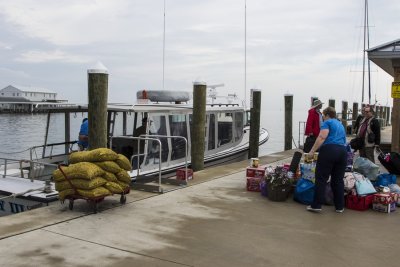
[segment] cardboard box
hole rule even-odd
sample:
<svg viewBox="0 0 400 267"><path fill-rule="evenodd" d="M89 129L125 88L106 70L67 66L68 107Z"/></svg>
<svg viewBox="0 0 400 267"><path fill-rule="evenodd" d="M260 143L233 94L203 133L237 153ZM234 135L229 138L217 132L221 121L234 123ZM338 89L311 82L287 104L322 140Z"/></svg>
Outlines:
<svg viewBox="0 0 400 267"><path fill-rule="evenodd" d="M247 167L246 170L246 177L252 177L261 178L265 177L265 167L260 166L257 168L251 167Z"/></svg>
<svg viewBox="0 0 400 267"><path fill-rule="evenodd" d="M185 173L185 168L181 168L176 170L176 178L179 180L185 180L186 172ZM187 173L188 175L187 180L189 180L193 179L193 170L189 168L187 168Z"/></svg>
<svg viewBox="0 0 400 267"><path fill-rule="evenodd" d="M375 203L373 203L372 208L373 210L386 213L390 213L395 211L396 207L396 203L394 202L393 202L389 204Z"/></svg>
<svg viewBox="0 0 400 267"><path fill-rule="evenodd" d="M374 196L373 203L378 203L386 205L395 202L397 202L398 198L398 195L394 193L376 193L372 196Z"/></svg>
<svg viewBox="0 0 400 267"><path fill-rule="evenodd" d="M247 182L246 185L247 191L258 192L260 192L260 183L263 178L259 177L248 177L246 178Z"/></svg>

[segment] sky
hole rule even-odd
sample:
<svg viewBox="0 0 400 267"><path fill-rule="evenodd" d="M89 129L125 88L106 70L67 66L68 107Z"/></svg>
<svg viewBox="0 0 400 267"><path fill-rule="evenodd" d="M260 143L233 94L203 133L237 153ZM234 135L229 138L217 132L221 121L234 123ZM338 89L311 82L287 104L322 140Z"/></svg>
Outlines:
<svg viewBox="0 0 400 267"><path fill-rule="evenodd" d="M135 103L136 91L144 89L193 91L193 81L205 81L208 85L224 83L224 87L218 88L218 95L233 93L249 102L249 90L253 88L262 90L264 108L282 110L284 94L294 94L295 109L307 107L311 96L317 96L325 102L331 97L338 103L344 100L361 102L363 35L363 10L364 0L282 0L278 1L254 0L245 0L165 0L165 44L164 40L164 0L0 0L0 89L10 85L20 85L46 88L55 91L60 99L66 99L74 103L87 103L87 71L99 62L108 68L109 76L109 102ZM369 0L370 48L400 38L400 0ZM390 86L393 78L371 63L371 83L373 100L383 105L391 105ZM245 37L245 13L247 33ZM163 57L164 61L164 84L163 79Z"/></svg>

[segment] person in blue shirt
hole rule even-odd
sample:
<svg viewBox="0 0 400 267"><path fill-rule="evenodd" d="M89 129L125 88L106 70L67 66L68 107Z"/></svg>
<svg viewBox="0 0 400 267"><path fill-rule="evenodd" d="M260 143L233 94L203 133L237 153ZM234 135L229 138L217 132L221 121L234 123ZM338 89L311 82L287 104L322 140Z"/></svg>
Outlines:
<svg viewBox="0 0 400 267"><path fill-rule="evenodd" d="M84 118L81 125L79 134L78 141L79 150L82 151L87 149L88 147L88 119L86 118Z"/></svg>
<svg viewBox="0 0 400 267"><path fill-rule="evenodd" d="M315 151L319 150L315 176L315 190L314 199L311 205L307 207L307 210L317 212L321 211L322 204L325 203L325 192L328 179L331 177L331 186L334 197L334 204L337 212L342 213L344 210L344 183L343 181L345 170L347 163L346 140L346 132L341 122L336 117L336 110L332 107L328 107L322 112L324 122L322 123L320 132L315 143L309 153L308 157L314 157Z"/></svg>

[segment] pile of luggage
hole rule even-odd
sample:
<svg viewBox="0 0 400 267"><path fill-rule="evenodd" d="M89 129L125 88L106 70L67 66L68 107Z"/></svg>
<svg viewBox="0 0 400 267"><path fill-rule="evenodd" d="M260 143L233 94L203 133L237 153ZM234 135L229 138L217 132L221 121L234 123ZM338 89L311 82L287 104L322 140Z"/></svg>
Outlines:
<svg viewBox="0 0 400 267"><path fill-rule="evenodd" d="M344 180L346 208L361 211L371 209L382 212L389 213L395 211L396 205L400 207L400 188L397 182L397 177L400 173L400 158L398 153L392 152L384 155L381 151L378 158L385 161L384 167L388 169L388 173L379 173L379 166L365 158L359 157L354 160L354 153L348 145L348 165L346 169ZM309 158L307 156L302 160L301 152L296 152L290 164L285 164L275 167L265 166L250 166L246 169L247 183L247 190L257 192L273 201L284 201L289 198L289 193L293 191L293 199L298 202L303 204L310 205L314 197L316 158L312 160L305 160ZM333 194L329 180L325 192L325 205L333 205Z"/></svg>

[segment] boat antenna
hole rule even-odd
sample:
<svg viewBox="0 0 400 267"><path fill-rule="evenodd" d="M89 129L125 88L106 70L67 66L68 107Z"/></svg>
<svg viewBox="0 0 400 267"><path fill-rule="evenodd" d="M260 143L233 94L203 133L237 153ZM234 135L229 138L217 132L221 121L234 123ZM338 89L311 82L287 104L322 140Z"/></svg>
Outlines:
<svg viewBox="0 0 400 267"><path fill-rule="evenodd" d="M165 13L166 7L166 0L164 0L164 9L163 14L164 18L163 23L163 62L162 79L162 85L163 91L165 88L165 31L166 17Z"/></svg>
<svg viewBox="0 0 400 267"><path fill-rule="evenodd" d="M244 101L245 105L245 109L247 106L247 0L245 0L244 25L244 47L244 83L245 97Z"/></svg>

